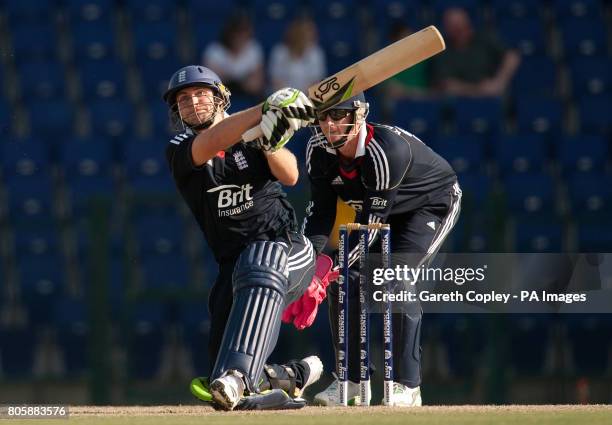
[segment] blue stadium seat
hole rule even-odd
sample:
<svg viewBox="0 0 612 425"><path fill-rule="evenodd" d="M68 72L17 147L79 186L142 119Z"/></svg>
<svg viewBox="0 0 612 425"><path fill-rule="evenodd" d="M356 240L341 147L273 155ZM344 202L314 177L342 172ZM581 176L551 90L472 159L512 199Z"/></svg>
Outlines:
<svg viewBox="0 0 612 425"><path fill-rule="evenodd" d="M562 20L575 18L586 19L598 18L603 13L601 9L601 4L599 0L552 0L552 7L558 20Z"/></svg>
<svg viewBox="0 0 612 425"><path fill-rule="evenodd" d="M579 252L588 252L609 253L612 249L612 242L607 231L603 231L603 229L610 229L612 225L612 220L610 220L609 209L608 211L608 215L600 216L596 218L584 216L579 218L576 222L576 233Z"/></svg>
<svg viewBox="0 0 612 425"><path fill-rule="evenodd" d="M517 214L548 215L554 213L555 209L555 189L553 180L549 176L542 174L538 174L524 173L522 174L515 174L506 176L503 181L508 209L511 213Z"/></svg>
<svg viewBox="0 0 612 425"><path fill-rule="evenodd" d="M546 350L546 346L543 342L552 327L553 323L550 315L543 314L521 315L514 314L507 318L512 322L508 328L511 340L515 346L520 347L519 349L513 349L510 358L510 363L515 369L516 374L519 376L541 374L545 363ZM529 350L524 348L529 346Z"/></svg>
<svg viewBox="0 0 612 425"><path fill-rule="evenodd" d="M165 102L158 100L159 101L154 101L149 105L149 111L151 122L151 127L155 136L163 139L164 143L168 141L176 132L172 127L168 107ZM232 95L232 108L234 104L234 100Z"/></svg>
<svg viewBox="0 0 612 425"><path fill-rule="evenodd" d="M115 184L112 176L105 174L91 176L83 175L74 178L68 183L66 189L68 201L68 209L74 217L81 217L88 214L94 213L98 208L98 202L111 203L116 194Z"/></svg>
<svg viewBox="0 0 612 425"><path fill-rule="evenodd" d="M208 343L208 339L210 324L208 309L204 301L200 302L192 302L181 305L180 309L181 315L181 321L183 328L186 345L188 346L192 354L192 358L195 370L200 374L210 369Z"/></svg>
<svg viewBox="0 0 612 425"><path fill-rule="evenodd" d="M608 156L608 147L606 142L601 136L577 135L575 136L566 136L562 138L559 148L559 159L562 169L565 174L582 173L603 173Z"/></svg>
<svg viewBox="0 0 612 425"><path fill-rule="evenodd" d="M161 303L147 302L131 305L128 309L130 313L128 343L129 368L130 377L140 379L144 379L153 377L159 366L160 356L163 340L162 326L165 322L164 317L164 307Z"/></svg>
<svg viewBox="0 0 612 425"><path fill-rule="evenodd" d="M125 0L125 6L127 11L133 22L143 21L148 22L156 22L173 19L177 10L175 2L171 0Z"/></svg>
<svg viewBox="0 0 612 425"><path fill-rule="evenodd" d="M192 16L196 21L208 17L214 17L218 21L217 17L222 17L229 16L240 4L242 0L227 0L220 2L204 2L200 0L186 0L186 6L188 14Z"/></svg>
<svg viewBox="0 0 612 425"><path fill-rule="evenodd" d="M219 39L224 23L221 19L208 18L203 20L197 19L194 23L194 38L196 61L201 64L202 61L202 56L205 49L210 43Z"/></svg>
<svg viewBox="0 0 612 425"><path fill-rule="evenodd" d="M609 364L609 348L612 341L611 325L609 315L603 314L576 314L567 316L568 332L569 340L572 346L575 365L578 376L601 376L602 371L605 371ZM585 349L585 347L599 347L602 349Z"/></svg>
<svg viewBox="0 0 612 425"><path fill-rule="evenodd" d="M578 107L580 118L580 126L582 131L586 133L601 134L608 134L612 129L612 122L610 119L610 112L612 109L612 98L603 95L601 96L591 96L581 99L578 103Z"/></svg>
<svg viewBox="0 0 612 425"><path fill-rule="evenodd" d="M153 103L162 103L162 95L167 89L170 78L181 66L186 65L172 54L157 60L146 58L139 59L140 78L142 86L143 95Z"/></svg>
<svg viewBox="0 0 612 425"><path fill-rule="evenodd" d="M544 27L541 21L537 18L531 16L527 18L513 19L505 19L497 24L497 29L500 39L510 47L518 49L523 56L536 56L546 54L546 41L544 31Z"/></svg>
<svg viewBox="0 0 612 425"><path fill-rule="evenodd" d="M97 198L103 198L109 200L113 197L114 186L111 165L112 167L111 147L109 143L104 140L98 140L94 139L87 142L66 143L61 147L60 156L63 174L66 182L68 198L72 213L77 216L85 213L90 201Z"/></svg>
<svg viewBox="0 0 612 425"><path fill-rule="evenodd" d="M190 269L190 265L188 259L179 253L166 255L150 255L142 259L141 263L143 282L143 286L146 290L153 291L175 292L183 290L191 284Z"/></svg>
<svg viewBox="0 0 612 425"><path fill-rule="evenodd" d="M262 47L265 53L270 52L277 43L282 42L282 38L290 21L266 19L256 23L258 24L254 28L254 38ZM204 43L204 47L209 43ZM202 51L197 53L202 53Z"/></svg>
<svg viewBox="0 0 612 425"><path fill-rule="evenodd" d="M473 23L477 25L479 24L481 17L480 9L481 3L479 0L431 0L430 5L436 20L441 19L443 12L452 7L459 7L467 11L470 16Z"/></svg>
<svg viewBox="0 0 612 425"><path fill-rule="evenodd" d="M9 133L11 125L12 119L11 117L12 111L4 97L0 97L0 131L4 134ZM3 70L0 66L0 72ZM0 74L0 79L2 76Z"/></svg>
<svg viewBox="0 0 612 425"><path fill-rule="evenodd" d="M492 237L489 223L486 221L490 218L478 212L485 207L481 204L474 204L473 197L469 196L472 193L470 188L466 187L467 192L465 192L467 196L462 203L462 208L471 211L471 215L465 214L460 215L458 223L451 229L450 238L454 250L458 252L494 252L494 241ZM463 179L460 175L460 184ZM450 245L445 244L444 249Z"/></svg>
<svg viewBox="0 0 612 425"><path fill-rule="evenodd" d="M560 252L563 246L564 224L559 220L548 216L544 219L535 221L531 215L517 215L514 221L514 248L515 252Z"/></svg>
<svg viewBox="0 0 612 425"><path fill-rule="evenodd" d="M573 61L570 65L573 91L575 97L579 98L585 95L599 95L612 92L612 60L604 58L581 58Z"/></svg>
<svg viewBox="0 0 612 425"><path fill-rule="evenodd" d="M302 5L301 0L275 0L271 1L265 0L252 0L250 4L256 26L265 26L270 21L275 21L282 22L286 24L291 21Z"/></svg>
<svg viewBox="0 0 612 425"><path fill-rule="evenodd" d="M143 58L160 59L170 55L175 52L177 43L176 27L172 22L161 21L160 22L150 23L139 22L133 29L134 50L138 59Z"/></svg>
<svg viewBox="0 0 612 425"><path fill-rule="evenodd" d="M400 21L408 25L411 29L415 30L419 29L423 26L422 22L422 14L423 6L420 0L408 2L397 0L383 0L366 4L369 8L368 13L372 20L380 29L383 33L381 38L385 38L392 23Z"/></svg>
<svg viewBox="0 0 612 425"><path fill-rule="evenodd" d="M44 62L22 62L18 68L18 73L20 81L20 90L22 98L27 99L51 99L65 96L65 84L64 71L60 63L43 61Z"/></svg>
<svg viewBox="0 0 612 425"><path fill-rule="evenodd" d="M60 241L57 227L51 218L50 220L32 225L32 223L22 223L13 227L14 232L15 254L17 258L25 255L40 256L50 255L60 251Z"/></svg>
<svg viewBox="0 0 612 425"><path fill-rule="evenodd" d="M27 308L29 317L30 324L51 323L53 312L53 304L65 286L64 264L61 255L57 252L40 255L22 255L18 260L18 272L21 294Z"/></svg>
<svg viewBox="0 0 612 425"><path fill-rule="evenodd" d="M519 131L524 132L530 132L543 135L554 136L560 132L562 123L563 113L562 105L559 101L531 96L526 96L516 99L516 115Z"/></svg>
<svg viewBox="0 0 612 425"><path fill-rule="evenodd" d="M31 101L27 106L29 111L30 127L33 134L44 139L55 139L61 137L70 137L75 123L75 111L71 104L66 100L62 98L52 100L45 100Z"/></svg>
<svg viewBox="0 0 612 425"><path fill-rule="evenodd" d="M27 327L25 328L12 328L4 329L0 328L0 351L2 355L0 359L0 364L4 376L9 379L14 378L22 378L31 379L36 341L36 332L34 327Z"/></svg>
<svg viewBox="0 0 612 425"><path fill-rule="evenodd" d="M7 15L8 21L14 23L19 24L37 22L50 22L55 12L55 5L51 2L43 2L36 0L6 0L3 2Z"/></svg>
<svg viewBox="0 0 612 425"><path fill-rule="evenodd" d="M125 147L124 160L128 182L136 197L141 197L174 196L176 190L168 168L164 153L165 145L160 145L156 143L145 143L137 140L130 143Z"/></svg>
<svg viewBox="0 0 612 425"><path fill-rule="evenodd" d="M110 21L112 18L114 4L114 0L64 0L66 11L71 22L78 22L80 21L90 23L106 21Z"/></svg>
<svg viewBox="0 0 612 425"><path fill-rule="evenodd" d="M60 159L65 178L69 182L79 178L84 178L95 177L101 175L111 175L112 153L111 146L105 139L94 139L83 141L71 141L62 145L60 152Z"/></svg>
<svg viewBox="0 0 612 425"><path fill-rule="evenodd" d="M28 139L22 140L18 139L14 139L0 145L0 157L4 179L8 181L15 176L37 176L46 175L50 170L50 161L46 146L37 139Z"/></svg>
<svg viewBox="0 0 612 425"><path fill-rule="evenodd" d="M539 17L542 11L540 3L529 0L490 0L490 6L494 14L498 20L506 17L518 19Z"/></svg>
<svg viewBox="0 0 612 425"><path fill-rule="evenodd" d="M128 282L127 271L122 257L112 256L110 261L108 293L110 309L114 317L119 317L124 308L126 294L128 289Z"/></svg>
<svg viewBox="0 0 612 425"><path fill-rule="evenodd" d="M331 1L319 0L312 0L311 5L313 15L317 20L319 27L332 26L336 24L343 24L354 21L356 18L358 10L358 3L354 0L335 0ZM328 39L322 38L323 41Z"/></svg>
<svg viewBox="0 0 612 425"><path fill-rule="evenodd" d="M491 180L486 174L477 172L471 172L469 173L458 173L458 181L463 194L462 204L469 204L476 209L482 209L490 194L491 188Z"/></svg>
<svg viewBox="0 0 612 425"><path fill-rule="evenodd" d="M612 177L608 174L599 174L591 173L574 175L568 182L568 193L574 215L588 217L603 216L612 214ZM607 235L607 231L602 233Z"/></svg>
<svg viewBox="0 0 612 425"><path fill-rule="evenodd" d="M497 142L494 148L494 156L501 174L505 175L512 173L536 173L543 171L547 157L547 150L546 141L540 136L536 134L520 134L518 135L503 135Z"/></svg>
<svg viewBox="0 0 612 425"><path fill-rule="evenodd" d="M475 99L469 98L458 98L453 102L452 107L454 111L455 126L458 133L463 134L469 133L481 135L493 135L498 133L503 124L504 120L503 106L501 100L496 98L479 98Z"/></svg>
<svg viewBox="0 0 612 425"><path fill-rule="evenodd" d="M177 215L155 214L148 214L139 217L133 224L138 249L141 256L145 257L151 255L180 255L182 251L182 243L184 231L184 227L181 218Z"/></svg>
<svg viewBox="0 0 612 425"><path fill-rule="evenodd" d="M75 23L71 26L73 55L77 63L87 60L104 60L109 59L116 55L114 29L112 23L107 21L98 21L93 23L89 22L79 22Z"/></svg>
<svg viewBox="0 0 612 425"><path fill-rule="evenodd" d="M81 376L88 371L90 355L88 342L89 336L88 309L87 303L85 299L78 299L66 297L62 297L55 302L53 316L53 323L56 325L58 334L58 342L63 352L64 362L66 368L66 372L69 377Z"/></svg>
<svg viewBox="0 0 612 425"><path fill-rule="evenodd" d="M462 173L477 172L481 170L484 163L484 148L482 142L478 137L460 136L454 136L440 136L435 139L434 147L436 152L448 161L457 173Z"/></svg>
<svg viewBox="0 0 612 425"><path fill-rule="evenodd" d="M57 46L55 30L51 24L46 22L41 24L21 25L12 24L14 28L11 31L11 46L12 52L15 62L28 61L46 61L56 59Z"/></svg>
<svg viewBox="0 0 612 425"><path fill-rule="evenodd" d="M601 56L605 54L607 50L607 34L605 26L602 20L586 19L568 19L562 22L562 32L564 49L566 56L570 57L581 56Z"/></svg>
<svg viewBox="0 0 612 425"><path fill-rule="evenodd" d="M16 176L5 184L8 197L8 205L9 215L13 223L25 222L44 221L53 216L53 188L51 178L47 176Z"/></svg>
<svg viewBox="0 0 612 425"><path fill-rule="evenodd" d="M441 113L442 105L437 101L426 100L418 101L406 99L407 100L399 100L395 105L393 112L393 122L397 125L427 141L431 135L435 135L441 124Z"/></svg>
<svg viewBox="0 0 612 425"><path fill-rule="evenodd" d="M543 56L528 56L521 59L521 63L511 83L512 88L512 92L518 96L533 95L552 97L558 93L558 88L557 67L550 58Z"/></svg>
<svg viewBox="0 0 612 425"><path fill-rule="evenodd" d="M133 127L135 118L133 107L129 102L115 99L104 99L91 102L90 113L93 130L100 135L114 137L129 136Z"/></svg>
<svg viewBox="0 0 612 425"><path fill-rule="evenodd" d="M102 99L113 98L126 98L125 70L120 61L113 59L108 60L92 61L84 61L79 65L82 96L86 100L98 98Z"/></svg>
<svg viewBox="0 0 612 425"><path fill-rule="evenodd" d="M360 59L364 56L363 52L358 48L364 44L361 41L361 34L352 21L344 23L336 22L319 24L320 39L325 41L322 45L327 57L327 67L330 74L340 71Z"/></svg>

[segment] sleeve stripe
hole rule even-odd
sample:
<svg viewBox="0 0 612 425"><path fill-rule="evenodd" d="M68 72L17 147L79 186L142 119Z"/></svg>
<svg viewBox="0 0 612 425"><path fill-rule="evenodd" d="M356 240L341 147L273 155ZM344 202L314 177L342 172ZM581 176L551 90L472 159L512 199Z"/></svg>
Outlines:
<svg viewBox="0 0 612 425"><path fill-rule="evenodd" d="M376 178L376 190L380 190L380 184L381 178L380 174L378 157L377 153L373 148L368 145L368 151L369 151L371 156L372 156L374 167Z"/></svg>
<svg viewBox="0 0 612 425"><path fill-rule="evenodd" d="M376 190L387 190L390 185L390 179L389 166L386 155L384 151L378 142L374 139L372 139L367 147L371 146L371 150L375 164L378 162L378 166L380 170L380 177L377 182Z"/></svg>

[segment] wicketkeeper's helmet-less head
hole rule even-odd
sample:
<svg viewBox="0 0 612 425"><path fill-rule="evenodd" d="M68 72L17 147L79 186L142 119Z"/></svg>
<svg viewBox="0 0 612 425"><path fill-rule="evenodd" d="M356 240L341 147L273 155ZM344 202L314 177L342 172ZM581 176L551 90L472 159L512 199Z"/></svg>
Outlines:
<svg viewBox="0 0 612 425"><path fill-rule="evenodd" d="M346 124L341 124L344 129L344 137L337 140L331 141L326 137L326 141L330 147L337 149L345 145L350 140L359 134L360 129L364 124L369 111L369 104L367 103L364 95L361 93L338 104L327 110L321 111L317 113L318 126L315 127L315 131L320 131L320 122L326 119L330 116L332 120L341 119L342 113L353 112L353 122Z"/></svg>
<svg viewBox="0 0 612 425"><path fill-rule="evenodd" d="M231 92L225 87L216 73L205 67L197 65L190 65L182 68L175 72L169 81L168 88L163 95L164 101L169 105L171 118L173 126L180 128L187 127L196 130L201 130L209 127L212 123L217 113L223 112L229 108ZM206 87L212 89L214 105L210 113L204 115L195 110L192 105L193 112L185 116L185 113L181 114L181 110L185 110L187 108L179 108L177 101L177 94L182 90L191 87Z"/></svg>

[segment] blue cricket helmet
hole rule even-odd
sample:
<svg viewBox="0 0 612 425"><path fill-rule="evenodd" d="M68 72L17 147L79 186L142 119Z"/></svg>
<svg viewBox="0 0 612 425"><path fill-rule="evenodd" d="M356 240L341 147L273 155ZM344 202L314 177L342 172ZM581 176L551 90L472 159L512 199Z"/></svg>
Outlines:
<svg viewBox="0 0 612 425"><path fill-rule="evenodd" d="M338 109L353 110L357 109L355 102L359 102L363 105L365 105L366 101L365 97L363 93L359 93L359 94L352 97L328 109Z"/></svg>
<svg viewBox="0 0 612 425"><path fill-rule="evenodd" d="M167 104L172 105L175 103L175 99L177 92L186 87L197 86L202 86L209 87L216 91L221 98L228 103L230 94L229 90L225 87L216 73L206 67L197 65L190 65L182 68L175 72L169 81L168 88L163 95L163 99Z"/></svg>

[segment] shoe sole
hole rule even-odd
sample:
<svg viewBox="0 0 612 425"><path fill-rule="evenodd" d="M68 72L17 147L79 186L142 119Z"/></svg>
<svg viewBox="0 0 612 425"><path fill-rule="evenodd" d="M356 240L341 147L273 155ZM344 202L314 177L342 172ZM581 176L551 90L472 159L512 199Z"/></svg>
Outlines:
<svg viewBox="0 0 612 425"><path fill-rule="evenodd" d="M210 387L211 394L213 401L223 408L227 410L232 410L238 403L238 401L234 402L232 400L225 390L225 386L220 381L214 381Z"/></svg>

